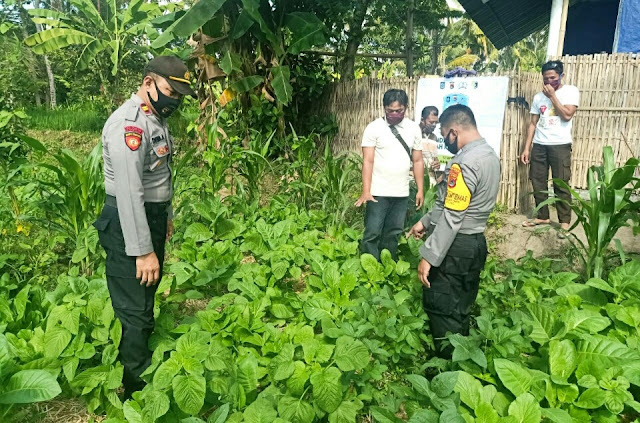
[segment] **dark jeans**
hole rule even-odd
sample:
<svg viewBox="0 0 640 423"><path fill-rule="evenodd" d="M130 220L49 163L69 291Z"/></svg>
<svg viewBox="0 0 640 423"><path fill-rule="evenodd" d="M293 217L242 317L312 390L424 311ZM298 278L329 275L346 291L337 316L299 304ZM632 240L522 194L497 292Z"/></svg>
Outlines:
<svg viewBox="0 0 640 423"><path fill-rule="evenodd" d="M148 287L140 285L140 281L136 277L136 257L127 256L117 208L105 204L100 216L94 225L98 231L100 242L107 254L106 265L107 282L115 314L122 324L122 336L119 348L119 358L124 368L123 382L125 399L130 398L132 393L142 389L146 383L139 377L151 363L152 354L147 344L154 328L154 298L158 284ZM145 204L146 214L151 233L153 247L160 264L160 273L162 276L162 266L164 258L167 227L167 205L152 204Z"/></svg>
<svg viewBox="0 0 640 423"><path fill-rule="evenodd" d="M481 271L484 267L487 256L487 248L485 236L481 233L472 235L458 234L440 266L431 268L429 276L430 288L423 287L423 306L429 318L429 325L436 349L437 355L443 358L450 358L453 351L452 346L444 347L443 342L447 332L468 335L471 309L477 296Z"/></svg>
<svg viewBox="0 0 640 423"><path fill-rule="evenodd" d="M530 177L533 186L535 202L537 206L548 199L548 178L549 166L551 169L553 178L560 179L569 184L571 176L571 158L572 144L554 145L542 145L534 143L531 154ZM570 223L571 219L571 209L569 205L571 198L569 190L563 188L554 183L553 186L555 195L568 203L558 201L555 205L560 223ZM541 207L537 214L537 218L544 220L550 219L548 206Z"/></svg>
<svg viewBox="0 0 640 423"><path fill-rule="evenodd" d="M398 244L398 236L403 232L407 211L408 197L387 197L375 196L376 202L369 202L366 204L365 221L365 229L363 239L361 245L361 254L369 253L379 260L381 251L385 249L389 250L393 258L396 259Z"/></svg>

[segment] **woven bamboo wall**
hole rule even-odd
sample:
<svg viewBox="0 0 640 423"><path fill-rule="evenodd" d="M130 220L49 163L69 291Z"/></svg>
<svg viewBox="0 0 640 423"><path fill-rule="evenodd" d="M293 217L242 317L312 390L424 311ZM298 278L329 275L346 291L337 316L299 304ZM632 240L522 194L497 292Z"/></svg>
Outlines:
<svg viewBox="0 0 640 423"><path fill-rule="evenodd" d="M619 166L632 156L640 157L640 58L629 55L592 55L588 56L568 56L563 58L565 65L565 83L576 85L581 93L580 106L574 120L574 139L572 173L572 186L581 189L586 187L587 170L590 166L601 163L602 146L611 145ZM340 129L333 143L336 152L354 151L359 152L362 133L367 124L383 114L382 98L385 91L391 88L402 88L409 94L409 109L407 115L413 117L418 78L377 79L367 77L354 81L337 83L330 86L319 105L320 113L335 115ZM502 174L498 201L509 208L522 212L529 212L533 205L527 167L519 163L518 157L523 146L530 117L529 110L522 105L511 103L506 106L501 152ZM529 104L542 87L542 79L539 73L503 73L510 77L509 97L524 97Z"/></svg>

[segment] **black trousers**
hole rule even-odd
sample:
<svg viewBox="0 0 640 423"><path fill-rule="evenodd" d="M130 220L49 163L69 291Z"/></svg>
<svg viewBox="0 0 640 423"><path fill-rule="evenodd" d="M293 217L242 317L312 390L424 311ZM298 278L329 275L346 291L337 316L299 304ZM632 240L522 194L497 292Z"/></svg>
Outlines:
<svg viewBox="0 0 640 423"><path fill-rule="evenodd" d="M117 208L106 204L94 225L98 231L100 242L106 252L106 276L111 299L115 314L122 324L122 337L119 349L119 358L124 368L123 382L125 390L125 399L130 397L132 393L143 388L146 383L139 377L150 364L152 354L147 344L154 327L154 297L159 283L151 287L142 286L136 276L136 257L126 255L124 239ZM167 203L146 203L145 208L154 249L160 263L161 273L164 259L167 224Z"/></svg>
<svg viewBox="0 0 640 423"><path fill-rule="evenodd" d="M536 206L537 206L548 199L548 176L549 168L551 168L553 178L560 179L569 184L571 176L571 158L572 144L554 145L542 145L534 143L531 154L530 177L532 184ZM557 197L567 202L557 202L555 205L560 223L570 223L571 219L571 209L568 203L572 200L569 190L563 188L554 183L553 186L554 192ZM538 211L537 218L544 220L550 219L549 209L546 205Z"/></svg>
<svg viewBox="0 0 640 423"><path fill-rule="evenodd" d="M458 234L440 266L431 268L429 276L430 288L423 287L423 306L428 316L431 333L434 340L437 355L443 358L450 358L453 351L452 346L444 347L443 342L447 332L468 335L471 309L477 296L481 271L484 267L487 256L487 248L485 236L481 233L470 235Z"/></svg>
<svg viewBox="0 0 640 423"><path fill-rule="evenodd" d="M402 233L407 213L408 201L408 197L387 197L375 196L376 202L367 202L365 216L365 229L363 239L361 245L361 254L369 253L379 260L381 251L385 249L389 250L393 258L396 259L398 244L398 236Z"/></svg>

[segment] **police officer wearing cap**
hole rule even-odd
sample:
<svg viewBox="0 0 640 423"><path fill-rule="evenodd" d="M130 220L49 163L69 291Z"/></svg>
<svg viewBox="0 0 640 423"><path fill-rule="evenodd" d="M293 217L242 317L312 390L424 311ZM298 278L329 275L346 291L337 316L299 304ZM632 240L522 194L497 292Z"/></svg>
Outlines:
<svg viewBox="0 0 640 423"><path fill-rule="evenodd" d="M102 135L106 200L101 214L94 225L98 231L101 244L106 252L106 275L113 308L122 325L122 337L119 349L119 358L124 367L124 399L130 398L132 393L144 387L141 374L151 362L151 353L148 347L148 341L154 327L153 307L155 293L162 274L165 246L173 231L171 164L173 152L173 143L167 127L167 119L180 105L184 95L196 96L191 88L186 64L174 57L162 56L150 61L145 68L143 81L137 92L111 115L104 126Z"/></svg>
<svg viewBox="0 0 640 423"><path fill-rule="evenodd" d="M480 274L487 258L487 248L484 232L488 218L496 203L500 177L500 162L495 152L478 132L474 114L468 106L454 105L446 109L440 117L441 130L447 148L454 156L445 168L445 176L438 186L436 203L433 209L413 226L407 236L418 238L428 235L426 242L420 249L422 258L418 267L418 276L423 285L423 306L429 318L430 327L438 355L443 358L451 358L452 346L445 347L443 342L447 332L468 335L471 308L477 296Z"/></svg>

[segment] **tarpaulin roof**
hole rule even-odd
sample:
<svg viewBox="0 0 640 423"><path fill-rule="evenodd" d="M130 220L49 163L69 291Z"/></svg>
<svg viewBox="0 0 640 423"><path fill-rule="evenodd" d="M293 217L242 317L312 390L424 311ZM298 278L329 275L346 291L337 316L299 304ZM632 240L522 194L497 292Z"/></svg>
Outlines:
<svg viewBox="0 0 640 423"><path fill-rule="evenodd" d="M536 31L542 29L549 23L552 0L458 0L465 10L495 46L499 49L515 43ZM570 7L577 3L583 0L570 0Z"/></svg>

